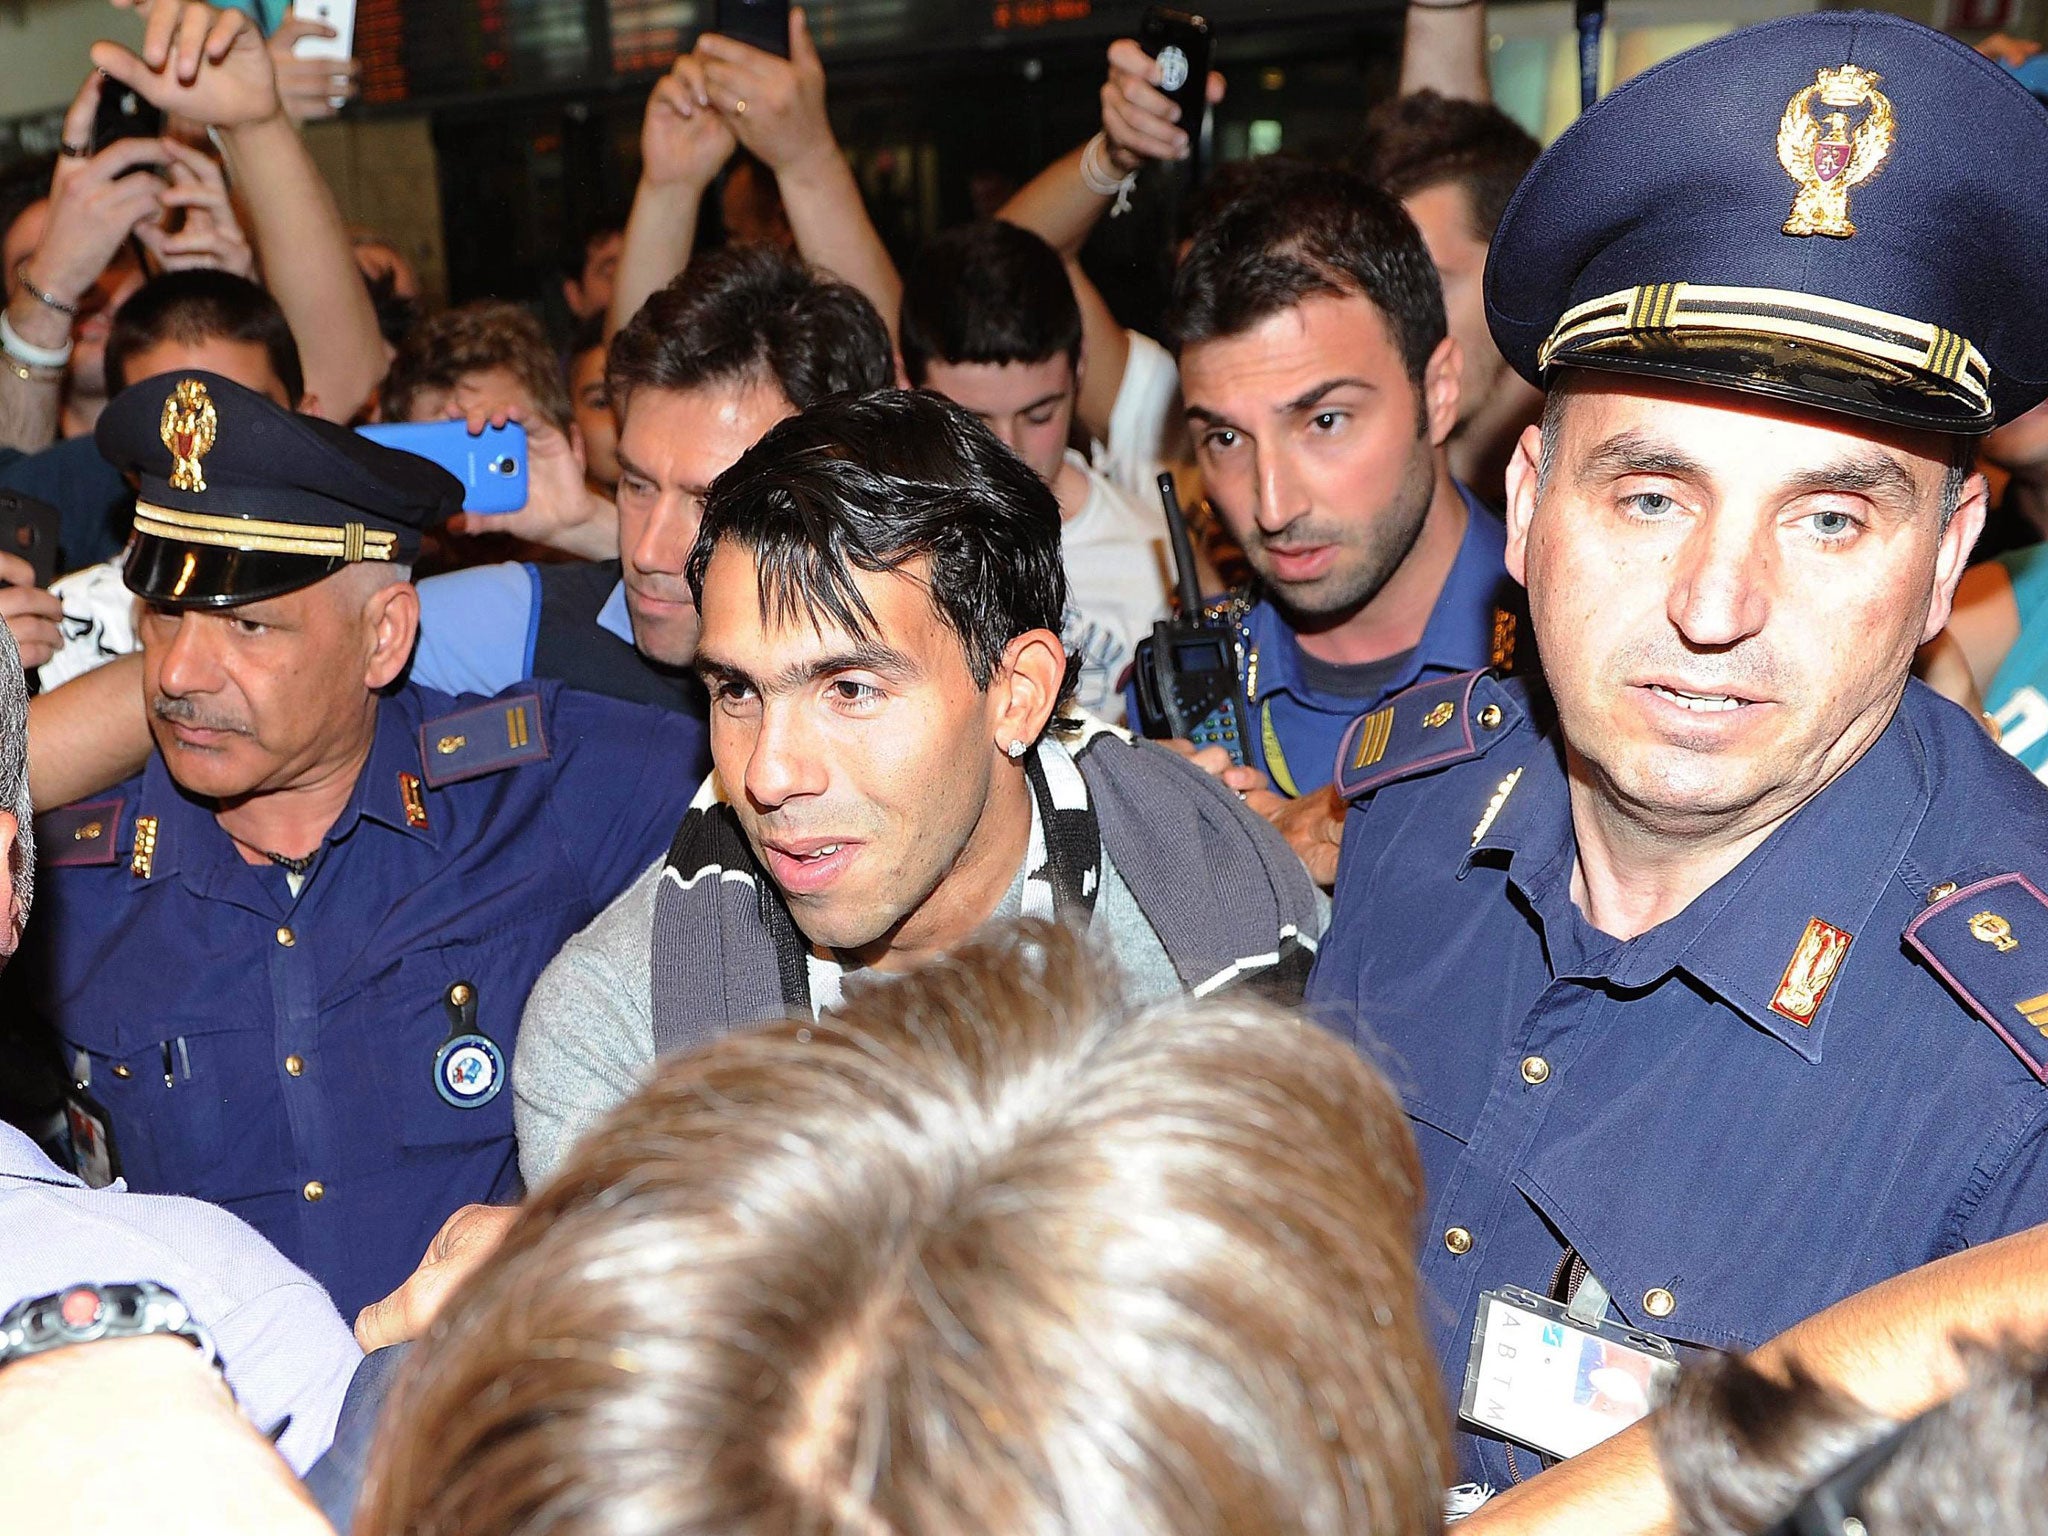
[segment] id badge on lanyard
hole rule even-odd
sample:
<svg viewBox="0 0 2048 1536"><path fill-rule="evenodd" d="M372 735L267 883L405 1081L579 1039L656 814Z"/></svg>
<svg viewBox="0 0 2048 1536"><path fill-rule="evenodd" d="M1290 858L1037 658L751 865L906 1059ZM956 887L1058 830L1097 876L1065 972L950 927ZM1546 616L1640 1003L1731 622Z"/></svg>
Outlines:
<svg viewBox="0 0 2048 1536"><path fill-rule="evenodd" d="M1462 1419L1475 1427L1559 1460L1577 1455L1635 1423L1663 1398L1679 1369L1675 1346L1661 1337L1606 1320L1576 1297L1571 1308L1515 1286L1481 1294L1459 1411ZM1604 1311L1605 1291L1598 1291L1599 1308Z"/></svg>

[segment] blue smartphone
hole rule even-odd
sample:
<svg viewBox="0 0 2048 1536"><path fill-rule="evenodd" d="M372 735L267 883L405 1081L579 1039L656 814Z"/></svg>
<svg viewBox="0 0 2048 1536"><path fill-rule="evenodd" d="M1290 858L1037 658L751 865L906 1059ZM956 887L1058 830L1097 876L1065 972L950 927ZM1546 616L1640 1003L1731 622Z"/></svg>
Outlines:
<svg viewBox="0 0 2048 1536"><path fill-rule="evenodd" d="M463 511L481 514L506 514L525 507L528 493L527 440L523 426L513 421L501 427L488 426L479 434L470 434L465 422L454 419L434 422L369 424L357 430L372 441L428 459L452 473L464 486Z"/></svg>

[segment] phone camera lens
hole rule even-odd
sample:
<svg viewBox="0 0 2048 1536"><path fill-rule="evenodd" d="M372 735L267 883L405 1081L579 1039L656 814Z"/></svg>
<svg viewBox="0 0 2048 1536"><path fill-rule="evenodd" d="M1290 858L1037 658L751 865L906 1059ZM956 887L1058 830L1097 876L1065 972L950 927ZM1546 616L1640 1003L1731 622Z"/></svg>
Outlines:
<svg viewBox="0 0 2048 1536"><path fill-rule="evenodd" d="M516 460L509 456L501 456L491 462L490 466L493 472L508 477L514 475L517 470Z"/></svg>

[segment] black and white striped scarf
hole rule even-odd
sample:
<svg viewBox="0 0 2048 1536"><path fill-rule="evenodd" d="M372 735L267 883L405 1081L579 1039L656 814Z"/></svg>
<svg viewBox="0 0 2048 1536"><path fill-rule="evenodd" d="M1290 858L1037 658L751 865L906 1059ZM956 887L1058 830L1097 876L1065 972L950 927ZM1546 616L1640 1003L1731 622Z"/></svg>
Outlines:
<svg viewBox="0 0 2048 1536"><path fill-rule="evenodd" d="M1104 849L1163 945L1185 987L1200 996L1243 979L1282 999L1298 998L1314 952L1319 920L1314 884L1282 838L1214 778L1169 751L1093 725L1071 749L1048 735L1024 764L1037 804L1036 835L1024 880L1023 913L1086 928L1099 893ZM651 936L653 1025L656 1053L687 1048L747 1024L812 1011L809 947L712 776L687 813L665 859Z"/></svg>

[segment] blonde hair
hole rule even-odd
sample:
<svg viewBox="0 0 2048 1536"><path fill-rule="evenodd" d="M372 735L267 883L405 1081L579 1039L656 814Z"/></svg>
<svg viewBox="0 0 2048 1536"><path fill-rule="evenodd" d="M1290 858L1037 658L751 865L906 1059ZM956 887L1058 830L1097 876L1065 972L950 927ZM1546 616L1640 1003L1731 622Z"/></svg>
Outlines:
<svg viewBox="0 0 2048 1536"><path fill-rule="evenodd" d="M1436 1363L1419 1320L1412 1243L1422 1176L1397 1099L1348 1048L1297 1019L1249 1001L1123 1008L1109 970L1064 929L1023 923L905 977L857 990L836 1016L781 1024L666 1062L533 1197L496 1256L453 1299L409 1363L379 1445L357 1531L467 1536L811 1532L948 1536L1436 1533L1449 1464Z"/></svg>

